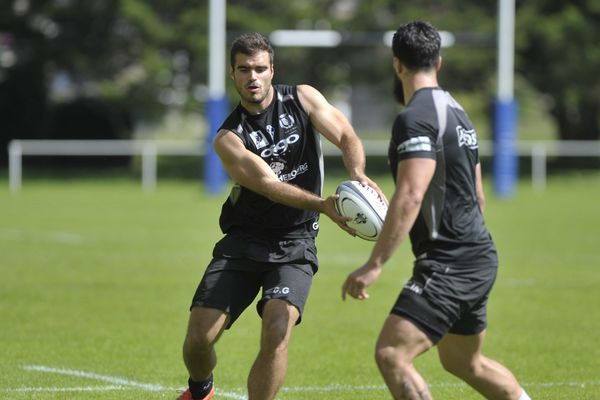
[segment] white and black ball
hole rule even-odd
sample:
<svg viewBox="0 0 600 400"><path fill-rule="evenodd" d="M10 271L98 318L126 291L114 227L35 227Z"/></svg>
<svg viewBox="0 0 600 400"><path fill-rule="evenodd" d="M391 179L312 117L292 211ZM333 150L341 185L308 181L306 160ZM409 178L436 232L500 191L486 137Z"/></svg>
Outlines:
<svg viewBox="0 0 600 400"><path fill-rule="evenodd" d="M357 181L344 181L338 187L336 192L339 196L336 202L336 207L339 214L353 219L348 222L348 226L356 230L356 233L360 238L371 241L376 241L381 232L387 211L387 206L383 200L373 188L363 185Z"/></svg>

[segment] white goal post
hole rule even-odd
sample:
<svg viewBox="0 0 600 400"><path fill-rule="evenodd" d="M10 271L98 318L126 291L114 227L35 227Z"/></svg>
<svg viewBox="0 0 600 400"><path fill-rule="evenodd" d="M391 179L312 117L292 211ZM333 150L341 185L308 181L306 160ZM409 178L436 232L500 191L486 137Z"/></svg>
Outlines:
<svg viewBox="0 0 600 400"><path fill-rule="evenodd" d="M8 146L9 160L9 184L11 192L18 192L22 185L22 156L118 156L139 155L142 159L142 186L144 190L151 191L155 189L157 180L157 159L158 155L173 156L203 156L205 152L204 142L200 140L11 140ZM516 153L520 156L531 156L531 172L532 184L536 190L544 190L546 183L546 169L547 157L600 157L600 141L518 141L516 145ZM362 139L366 156L387 156L388 141L383 139ZM489 156L493 155L493 145L491 141L479 141L480 156ZM339 155L339 150L330 143L323 140L323 154L327 156Z"/></svg>

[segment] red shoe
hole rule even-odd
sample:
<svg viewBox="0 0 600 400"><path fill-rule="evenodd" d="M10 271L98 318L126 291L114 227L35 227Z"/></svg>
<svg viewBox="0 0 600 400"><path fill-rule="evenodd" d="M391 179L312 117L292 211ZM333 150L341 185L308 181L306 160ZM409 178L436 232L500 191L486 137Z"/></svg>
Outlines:
<svg viewBox="0 0 600 400"><path fill-rule="evenodd" d="M181 393L181 395L175 400L196 400L194 399L193 399L191 391L188 389ZM214 386L213 386L208 394L202 399L197 399L200 400L211 400L215 393Z"/></svg>

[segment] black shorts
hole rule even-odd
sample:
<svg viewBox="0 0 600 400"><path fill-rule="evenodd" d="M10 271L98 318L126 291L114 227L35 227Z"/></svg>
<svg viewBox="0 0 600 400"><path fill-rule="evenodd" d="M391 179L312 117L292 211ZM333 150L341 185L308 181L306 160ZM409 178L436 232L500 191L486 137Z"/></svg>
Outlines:
<svg viewBox="0 0 600 400"><path fill-rule="evenodd" d="M200 306L219 309L229 314L230 318L227 328L228 330L240 315L254 300L260 289L262 288L262 296L257 305L257 313L262 316L263 307L268 300L273 299L285 300L299 310L300 314L296 324L300 323L311 286L314 273L312 264L308 262L304 263L271 263L245 259L214 258L208 266L193 298L191 307Z"/></svg>
<svg viewBox="0 0 600 400"><path fill-rule="evenodd" d="M398 315L411 321L435 343L448 333L464 335L473 335L481 332L487 327L487 301L496 278L497 270L497 265L473 266L459 266L444 264L428 259L415 261L412 277L405 285L390 313Z"/></svg>

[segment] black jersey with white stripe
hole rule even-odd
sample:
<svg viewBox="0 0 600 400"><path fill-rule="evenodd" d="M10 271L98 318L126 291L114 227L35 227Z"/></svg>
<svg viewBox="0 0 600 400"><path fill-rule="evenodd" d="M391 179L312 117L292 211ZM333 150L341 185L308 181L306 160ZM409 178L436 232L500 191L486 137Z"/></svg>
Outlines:
<svg viewBox="0 0 600 400"><path fill-rule="evenodd" d="M417 90L404 110L398 115L394 123L388 154L393 178L396 182L397 166L400 161L415 157L429 158L436 161L435 173L425 195L419 215L410 232L413 253L419 258L433 258L442 261L457 261L463 264L478 263L497 263L496 251L491 237L485 226L476 193L476 165L479 161L477 136L474 127L460 104L447 92L436 86Z"/></svg>
<svg viewBox="0 0 600 400"><path fill-rule="evenodd" d="M246 148L260 157L267 163L280 180L300 187L319 196L321 195L323 178L323 160L319 133L314 130L308 115L299 101L296 86L282 85L273 85L274 94L272 102L265 111L257 115L250 114L239 104L219 128L231 131L241 138ZM308 237L316 237L318 230L318 213L291 207L275 202L236 183L223 205L220 220L220 227L224 233L237 230L260 237L278 239Z"/></svg>

